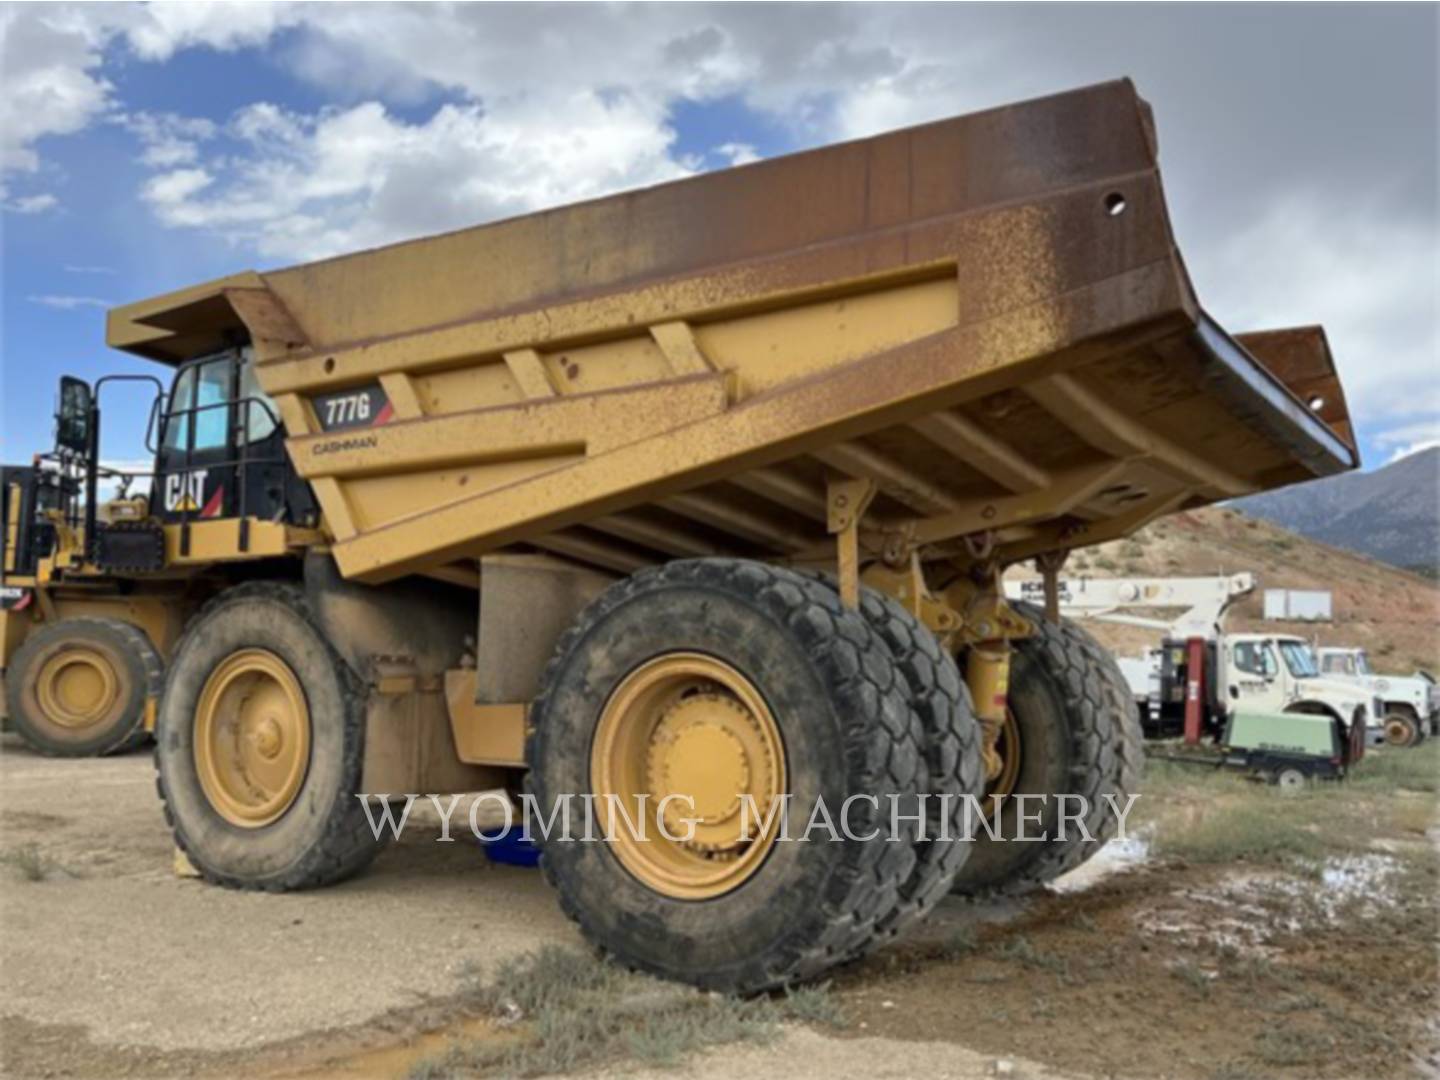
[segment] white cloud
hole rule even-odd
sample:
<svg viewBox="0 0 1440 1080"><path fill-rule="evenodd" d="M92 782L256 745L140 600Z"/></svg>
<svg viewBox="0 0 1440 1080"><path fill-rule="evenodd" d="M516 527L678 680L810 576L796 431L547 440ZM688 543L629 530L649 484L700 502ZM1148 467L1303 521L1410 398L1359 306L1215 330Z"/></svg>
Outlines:
<svg viewBox="0 0 1440 1080"><path fill-rule="evenodd" d="M1389 451L1388 461L1392 462L1433 447L1440 446L1440 417L1433 417L1426 420L1384 431L1377 435L1375 440L1380 449Z"/></svg>
<svg viewBox="0 0 1440 1080"><path fill-rule="evenodd" d="M731 166L736 166L748 164L761 160L761 156L752 144L740 142L728 142L714 148L714 153L727 160Z"/></svg>
<svg viewBox="0 0 1440 1080"><path fill-rule="evenodd" d="M25 215L42 213L56 208L59 204L58 198L51 193L40 193L4 201L3 208L7 211Z"/></svg>
<svg viewBox="0 0 1440 1080"><path fill-rule="evenodd" d="M67 8L10 4L0 7L0 48L3 52L3 84L0 91L0 167L6 172L34 173L41 164L33 143L44 136L68 134L82 130L104 109L112 86L96 72L102 61L100 49L107 35L85 17Z"/></svg>
<svg viewBox="0 0 1440 1080"><path fill-rule="evenodd" d="M140 140L143 150L140 159L141 163L153 168L166 169L195 163L199 157L201 143L214 137L217 128L213 121L199 117L186 117L171 113L137 112L120 118L124 126Z"/></svg>
<svg viewBox="0 0 1440 1080"><path fill-rule="evenodd" d="M1394 450L1386 463L1389 464L1431 448L1440 447L1440 437L1420 442L1404 445Z"/></svg>
<svg viewBox="0 0 1440 1080"><path fill-rule="evenodd" d="M86 296L44 294L27 296L29 302L58 310L70 311L82 308L92 307L105 309L113 306L113 302L100 298Z"/></svg>
<svg viewBox="0 0 1440 1080"><path fill-rule="evenodd" d="M212 184L214 179L206 170L197 168L185 168L162 173L148 180L142 190L142 197L151 204L163 221L172 225L202 225L207 221L202 214L197 214L188 200Z"/></svg>
<svg viewBox="0 0 1440 1080"><path fill-rule="evenodd" d="M1417 442L1416 427L1433 432L1440 424L1440 316L1436 316L1440 286L1440 266L1435 235L1423 225L1388 216L1383 192L1370 202L1356 197L1341 218L1308 193L1299 190L1269 204L1252 224L1199 248L1191 263L1197 289L1209 310L1224 324L1236 330L1323 323L1342 378L1351 415L1376 432L1376 442L1392 446Z"/></svg>
<svg viewBox="0 0 1440 1080"><path fill-rule="evenodd" d="M289 4L243 3L84 4L10 4L0 5L0 172L7 176L37 173L43 166L37 146L41 139L79 133L113 108L114 85L101 73L106 47L119 37L143 60L162 61L181 48L198 45L224 50L262 43L279 28L300 19L300 10ZM184 152L181 143L172 141L168 148L154 147L157 165L182 163L172 155Z"/></svg>
<svg viewBox="0 0 1440 1080"><path fill-rule="evenodd" d="M62 267L66 272L74 274L97 275L109 275L117 272L113 267L98 265L73 265L67 264Z"/></svg>
<svg viewBox="0 0 1440 1080"><path fill-rule="evenodd" d="M671 179L687 172L669 153L674 136L655 105L628 95L583 93L565 102L558 116L551 102L520 98L491 106L445 104L423 123L408 123L374 102L302 116L263 102L240 111L228 126L233 147L196 167L166 171L148 181L142 194L164 225L208 229L266 256L284 259L313 258Z"/></svg>
<svg viewBox="0 0 1440 1080"><path fill-rule="evenodd" d="M163 61L182 49L199 45L225 51L264 43L276 30L295 24L305 18L325 18L321 12L306 13L303 7L289 3L251 2L169 2L125 6L129 8L121 22L129 44L140 58L150 61Z"/></svg>

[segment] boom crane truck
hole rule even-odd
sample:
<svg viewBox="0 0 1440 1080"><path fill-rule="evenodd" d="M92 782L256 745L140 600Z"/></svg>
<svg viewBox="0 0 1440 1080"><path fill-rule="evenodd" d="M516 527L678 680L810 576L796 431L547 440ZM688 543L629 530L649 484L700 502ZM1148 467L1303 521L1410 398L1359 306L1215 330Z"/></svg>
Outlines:
<svg viewBox="0 0 1440 1080"><path fill-rule="evenodd" d="M1032 821L1021 844L1015 801L986 802L996 836L960 843L959 796L1043 794L1052 825L1061 793L1087 796L1086 831L1102 839L1141 769L1141 730L1123 676L1081 629L1006 599L999 575L1008 564L1125 535L1163 514L1354 467L1358 459L1324 332L1313 327L1231 336L1201 309L1174 243L1160 186L1152 112L1125 80L456 232L277 271L239 273L110 311L108 344L170 368L148 494L96 504L101 386L63 381L56 452L7 476L3 661L11 723L45 750L103 751L154 721L159 792L176 842L204 878L227 887L274 890L324 885L360 872L379 849L358 794L526 789L542 811L574 797L604 843L541 838L544 871L587 936L629 965L716 989L750 991L816 975L905 929L949 891L1032 889L1073 868L1100 846ZM822 802L848 826L837 842L786 842L778 814L746 828L742 805L810 811ZM668 796L689 798L686 830L665 828ZM622 812L652 828L613 828Z"/></svg>
<svg viewBox="0 0 1440 1080"><path fill-rule="evenodd" d="M1254 591L1255 579L1249 572L1226 576L1181 578L1059 578L1056 593L1059 612L1070 618L1092 619L1159 630L1163 636L1159 646L1138 657L1120 657L1117 661L1135 699L1147 736L1162 737L1184 733L1187 742L1197 742L1203 733L1219 737L1236 710L1272 713L1325 713L1344 726L1344 738L1363 740L1370 725L1385 713L1375 693L1321 675L1308 642L1292 635L1225 632L1222 622L1232 602ZM1043 598L1044 584L1040 578L1006 582L1007 596L1016 600ZM1171 620L1135 613L1148 609L1181 609Z"/></svg>

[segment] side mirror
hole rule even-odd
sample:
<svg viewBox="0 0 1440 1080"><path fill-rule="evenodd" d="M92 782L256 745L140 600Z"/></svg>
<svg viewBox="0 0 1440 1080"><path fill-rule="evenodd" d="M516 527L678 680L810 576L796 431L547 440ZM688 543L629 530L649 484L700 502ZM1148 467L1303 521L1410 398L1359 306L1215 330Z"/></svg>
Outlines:
<svg viewBox="0 0 1440 1080"><path fill-rule="evenodd" d="M89 384L80 379L63 375L60 382L60 398L56 421L56 449L65 449L83 454L89 451L91 415L93 399Z"/></svg>

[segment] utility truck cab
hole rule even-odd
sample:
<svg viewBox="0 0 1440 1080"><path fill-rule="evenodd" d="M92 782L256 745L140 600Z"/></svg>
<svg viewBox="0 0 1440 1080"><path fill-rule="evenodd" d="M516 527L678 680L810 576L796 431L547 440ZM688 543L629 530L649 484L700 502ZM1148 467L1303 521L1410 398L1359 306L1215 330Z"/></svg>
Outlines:
<svg viewBox="0 0 1440 1080"><path fill-rule="evenodd" d="M1440 732L1440 687L1428 672L1418 671L1409 676L1378 674L1372 667L1366 650L1361 648L1321 647L1317 655L1322 675L1329 681L1355 686L1379 698L1383 703L1383 715L1388 739L1392 733L1389 728L1394 723L1396 740L1406 745Z"/></svg>
<svg viewBox="0 0 1440 1080"><path fill-rule="evenodd" d="M1363 730L1369 727L1370 718L1380 716L1383 706L1373 694L1357 686L1323 677L1312 649L1304 639L1290 635L1226 634L1222 640L1218 690L1226 713L1326 712L1349 724L1359 724Z"/></svg>

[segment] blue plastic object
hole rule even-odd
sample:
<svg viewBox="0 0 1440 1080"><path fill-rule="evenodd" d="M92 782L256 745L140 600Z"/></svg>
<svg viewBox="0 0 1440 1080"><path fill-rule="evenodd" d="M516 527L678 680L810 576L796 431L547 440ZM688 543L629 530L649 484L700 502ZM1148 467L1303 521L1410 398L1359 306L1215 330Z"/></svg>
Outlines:
<svg viewBox="0 0 1440 1080"><path fill-rule="evenodd" d="M482 837L479 842L487 858L493 863L525 867L534 867L538 865L540 854L540 846L523 837L523 828L517 824L498 836Z"/></svg>

